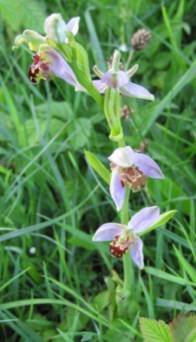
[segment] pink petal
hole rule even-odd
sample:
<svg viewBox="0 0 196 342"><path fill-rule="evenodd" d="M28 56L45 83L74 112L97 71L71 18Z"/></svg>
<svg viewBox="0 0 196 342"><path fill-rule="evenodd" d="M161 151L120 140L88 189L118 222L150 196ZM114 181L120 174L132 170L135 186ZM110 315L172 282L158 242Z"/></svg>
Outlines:
<svg viewBox="0 0 196 342"><path fill-rule="evenodd" d="M115 204L118 211L120 211L123 205L125 196L125 187L123 187L121 182L120 177L117 170L113 170L112 173L110 184L110 193L113 200Z"/></svg>
<svg viewBox="0 0 196 342"><path fill-rule="evenodd" d="M52 14L46 18L44 25L44 30L47 36L47 38L57 41L64 42L66 35L66 25L61 15L62 14L54 13Z"/></svg>
<svg viewBox="0 0 196 342"><path fill-rule="evenodd" d="M78 32L79 28L80 17L72 17L74 18L70 19L66 25L66 30L70 32L75 36Z"/></svg>
<svg viewBox="0 0 196 342"><path fill-rule="evenodd" d="M101 94L105 92L105 91L108 87L106 83L102 82L102 80L94 80L93 83L96 88L97 89L100 94L101 92Z"/></svg>
<svg viewBox="0 0 196 342"><path fill-rule="evenodd" d="M139 269L143 269L144 267L144 263L143 248L143 244L142 240L138 237L135 237L135 239L133 243L131 245L129 251L130 249L130 254L133 261Z"/></svg>
<svg viewBox="0 0 196 342"><path fill-rule="evenodd" d="M108 87L114 88L118 88L122 87L128 83L129 81L129 79L126 73L127 72L122 71L114 72L110 71L108 71L102 76L101 81L107 84Z"/></svg>
<svg viewBox="0 0 196 342"><path fill-rule="evenodd" d="M120 88L124 86L129 83L129 78L126 72L124 71L118 71L118 87Z"/></svg>
<svg viewBox="0 0 196 342"><path fill-rule="evenodd" d="M78 86L78 82L75 75L73 71L66 61L65 61L63 57L53 49L49 48L50 49L44 50L44 54L45 54L47 59L49 60L49 64L50 72L56 76L62 79L68 83L74 86Z"/></svg>
<svg viewBox="0 0 196 342"><path fill-rule="evenodd" d="M153 207L147 207L141 210L132 217L128 224L129 229L131 229L135 232L134 233L138 234L144 231L153 224L157 221L160 215L160 211L159 207L155 206L151 206Z"/></svg>
<svg viewBox="0 0 196 342"><path fill-rule="evenodd" d="M130 96L143 99L150 100L154 100L154 95L151 94L148 90L141 86L132 82L128 82L127 84L120 88L121 93L125 96Z"/></svg>
<svg viewBox="0 0 196 342"><path fill-rule="evenodd" d="M144 174L145 175L153 178L160 179L164 178L164 176L158 164L150 157L149 156L142 153L140 153L134 152L134 163Z"/></svg>
<svg viewBox="0 0 196 342"><path fill-rule="evenodd" d="M123 147L121 147L116 149L109 157L108 159L116 165L120 167L129 167L133 165L134 163L134 153L131 147L127 146Z"/></svg>
<svg viewBox="0 0 196 342"><path fill-rule="evenodd" d="M122 230L124 227L123 225L115 223L107 223L102 225L97 229L97 230L94 235L92 239L94 241L110 241L114 239L116 235L117 236L120 235Z"/></svg>

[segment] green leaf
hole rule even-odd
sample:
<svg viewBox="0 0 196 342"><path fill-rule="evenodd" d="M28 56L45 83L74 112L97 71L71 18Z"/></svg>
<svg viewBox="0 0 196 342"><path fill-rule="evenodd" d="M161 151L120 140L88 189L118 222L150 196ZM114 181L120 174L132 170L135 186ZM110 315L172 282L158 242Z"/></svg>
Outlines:
<svg viewBox="0 0 196 342"><path fill-rule="evenodd" d="M157 321L153 319L144 318L140 318L140 326L144 340L144 342L174 342L169 326L162 321Z"/></svg>
<svg viewBox="0 0 196 342"><path fill-rule="evenodd" d="M69 125L68 130L68 136L70 136L70 144L73 149L77 150L81 150L81 148L85 147L89 140L91 133L92 129L92 125L90 120L85 118L78 118L78 119L74 121Z"/></svg>
<svg viewBox="0 0 196 342"><path fill-rule="evenodd" d="M91 9L88 8L85 12L85 18L87 26L89 33L91 44L90 44L93 55L97 65L99 66L102 71L106 71L106 64L104 58L104 57L99 39L97 35L96 29L94 23L92 19L91 12L90 14Z"/></svg>
<svg viewBox="0 0 196 342"><path fill-rule="evenodd" d="M180 251L174 246L174 250L177 257L180 265L181 265L182 269L183 270L188 274L191 280L195 283L196 283L196 272L192 265L188 262Z"/></svg>
<svg viewBox="0 0 196 342"><path fill-rule="evenodd" d="M149 274L161 279L165 280L167 282L172 282L179 285L185 286L187 285L196 286L196 284L192 283L189 281L179 276L173 275L161 270L157 268L151 267L145 267L145 271Z"/></svg>
<svg viewBox="0 0 196 342"><path fill-rule="evenodd" d="M171 22L170 20L165 6L162 3L162 13L164 21L168 34L170 40L172 45L173 45L174 48L177 48L177 45L173 29L172 28Z"/></svg>
<svg viewBox="0 0 196 342"><path fill-rule="evenodd" d="M175 210L172 210L168 211L160 215L159 219L154 223L156 224L154 224L146 230L145 231L140 233L139 235L141 236L145 234L150 232L150 231L154 230L158 227L165 224L166 223L174 216L177 211Z"/></svg>
<svg viewBox="0 0 196 342"><path fill-rule="evenodd" d="M85 151L85 156L88 163L97 173L108 185L110 182L110 173L109 171L103 164L96 156L95 154L89 151Z"/></svg>
<svg viewBox="0 0 196 342"><path fill-rule="evenodd" d="M78 43L74 40L72 40L70 44L73 50L73 57L72 64L73 62L78 71L78 73L80 72L82 77L84 77L89 81L91 81L91 77L90 73L89 64L88 55L86 51L83 46Z"/></svg>
<svg viewBox="0 0 196 342"><path fill-rule="evenodd" d="M99 312L103 311L105 308L109 306L109 299L110 301L109 291L107 290L105 291L103 291L99 293L94 297L93 301L93 305L98 311Z"/></svg>
<svg viewBox="0 0 196 342"><path fill-rule="evenodd" d="M74 115L73 109L71 105L68 101L55 101L52 100L45 102L36 106L36 111L38 115L43 117L45 122L49 115L52 117L53 117L66 121L73 119Z"/></svg>
<svg viewBox="0 0 196 342"><path fill-rule="evenodd" d="M78 43L72 38L70 41L70 46L72 49L72 59L70 64L74 71L76 75L79 82L95 100L102 108L102 97L94 86L92 82L91 77L89 65L88 55L84 47Z"/></svg>
<svg viewBox="0 0 196 342"><path fill-rule="evenodd" d="M182 312L187 312L196 311L196 304L195 306L194 302L189 304L184 302L181 302L169 299L157 298L156 305L163 308L166 308L168 312L171 309L178 310Z"/></svg>

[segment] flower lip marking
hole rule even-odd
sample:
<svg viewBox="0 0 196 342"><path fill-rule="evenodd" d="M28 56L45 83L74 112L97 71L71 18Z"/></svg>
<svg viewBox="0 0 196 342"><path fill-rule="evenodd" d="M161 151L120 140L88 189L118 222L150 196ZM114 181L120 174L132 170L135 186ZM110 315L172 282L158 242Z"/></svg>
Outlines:
<svg viewBox="0 0 196 342"><path fill-rule="evenodd" d="M28 72L28 76L30 80L32 83L36 83L37 82L37 78L40 71L39 68L33 68L31 65Z"/></svg>
<svg viewBox="0 0 196 342"><path fill-rule="evenodd" d="M35 64L35 65L39 63L41 60L40 55L36 54L33 56L33 64Z"/></svg>
<svg viewBox="0 0 196 342"><path fill-rule="evenodd" d="M31 83L35 83L42 78L44 79L48 77L49 75L49 66L47 62L44 62L39 54L35 54L33 57L33 62L29 69L28 73L29 79L33 82Z"/></svg>
<svg viewBox="0 0 196 342"><path fill-rule="evenodd" d="M128 167L130 168L125 168L120 174L120 178L123 186L127 185L129 187L135 192L140 190L145 186L147 177L136 167Z"/></svg>
<svg viewBox="0 0 196 342"><path fill-rule="evenodd" d="M130 240L128 236L127 239L123 241L123 240L120 235L117 235L109 245L109 248L112 255L118 258L120 258L125 254L128 249L130 245Z"/></svg>

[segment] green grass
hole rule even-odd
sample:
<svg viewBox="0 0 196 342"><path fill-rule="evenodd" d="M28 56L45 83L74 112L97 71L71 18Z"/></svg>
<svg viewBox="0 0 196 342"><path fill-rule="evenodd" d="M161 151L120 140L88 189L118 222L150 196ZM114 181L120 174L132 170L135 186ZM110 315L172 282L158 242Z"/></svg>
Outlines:
<svg viewBox="0 0 196 342"><path fill-rule="evenodd" d="M193 116L195 109L193 88L195 71L193 32L194 18L193 11L194 1L141 1L119 0L114 2L109 0L73 1L41 1L8 0L0 2L0 13L2 17L0 28L1 75L0 80L0 221L0 294L0 336L2 341L117 341L119 337L122 342L142 340L138 324L140 317L162 319L168 323L180 313L194 312L196 308L195 297L196 274L194 268L195 258L195 177L193 165L195 130ZM32 85L26 76L31 57L24 49L12 50L13 38L26 27L42 30L43 19L52 12L61 12L65 19L77 15L81 15L81 27L78 39L88 50L91 68L95 64L104 69L114 49L125 42L129 44L131 34L140 27L149 28L152 34L151 44L142 52L136 52L132 61L141 65L134 80L143 84L155 94L157 100L152 103L127 98L122 100L135 111L123 124L127 135L126 142L137 149L142 141L147 141L149 154L159 162L167 178L162 181L149 181L147 191L131 195L130 214L143 206L157 204L163 210L178 210L175 218L161 229L144 236L145 269L141 272L134 268L133 294L129 302L125 304L118 290L121 283L123 263L111 257L106 244L96 244L92 242L92 235L101 223L119 219L109 195L108 187L102 178L88 167L84 154L85 150L93 152L109 170L107 157L115 146L108 138L108 132L104 115L89 96L74 92L72 88L60 80L41 83L37 86ZM31 254L31 247L36 247L35 254ZM115 303L116 299L120 303L118 311ZM121 58L126 61L126 52Z"/></svg>

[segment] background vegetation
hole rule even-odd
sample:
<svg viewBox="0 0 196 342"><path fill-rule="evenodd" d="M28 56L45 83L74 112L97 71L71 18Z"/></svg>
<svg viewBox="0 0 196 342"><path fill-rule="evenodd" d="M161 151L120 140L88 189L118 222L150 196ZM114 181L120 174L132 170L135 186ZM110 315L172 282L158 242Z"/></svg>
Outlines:
<svg viewBox="0 0 196 342"><path fill-rule="evenodd" d="M141 341L141 335L138 324L140 316L172 321L179 313L196 311L195 303L194 238L195 211L193 202L195 179L192 160L195 151L193 78L195 73L194 50L196 45L193 38L195 28L194 1L174 0L163 1L143 0L134 1L128 0L74 0L70 1L56 0L41 1L33 0L0 0L0 65L1 71L0 78L0 218L1 222L0 249L0 341L101 341ZM145 238L145 251L146 269L140 273L136 270L132 301L128 302L130 309L120 312L112 311L112 304L118 297L118 286L122 272L122 264L110 256L107 245L92 243L91 238L95 230L101 223L118 220L106 186L87 165L83 153L86 148L96 154L108 168L107 157L113 149L113 143L109 142L107 128L103 114L87 95L77 93L61 80L42 82L37 86L33 86L26 75L32 58L24 49L12 51L14 36L27 27L43 32L43 19L53 12L60 12L65 19L81 15L81 24L78 39L88 49L91 67L95 64L104 69L114 49L125 43L130 45L131 34L139 28L148 28L152 34L151 42L145 51L135 53L133 62L141 65L134 81L146 86L156 97L156 102L150 103L125 98L123 102L132 108L131 116L123 122L128 136L127 143L136 148L142 145L161 166L167 178L163 181L149 182L147 190L132 197L130 204L131 212L145 205L157 204L164 210L177 209L178 213L170 224ZM123 53L121 58L126 61L127 53ZM137 313L133 318L133 308ZM111 267L116 271L111 274Z"/></svg>

